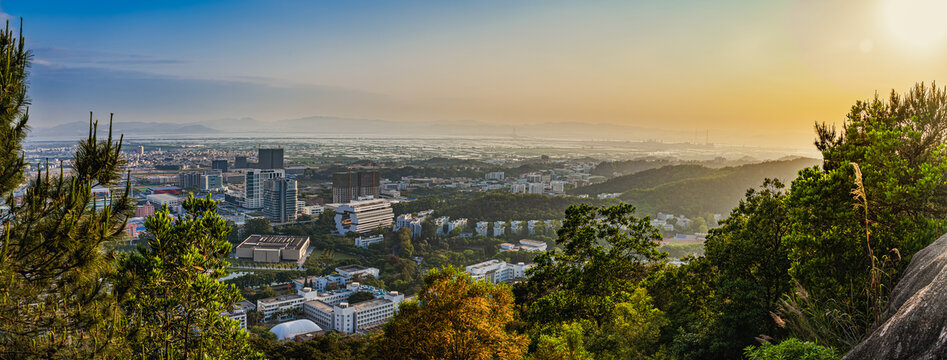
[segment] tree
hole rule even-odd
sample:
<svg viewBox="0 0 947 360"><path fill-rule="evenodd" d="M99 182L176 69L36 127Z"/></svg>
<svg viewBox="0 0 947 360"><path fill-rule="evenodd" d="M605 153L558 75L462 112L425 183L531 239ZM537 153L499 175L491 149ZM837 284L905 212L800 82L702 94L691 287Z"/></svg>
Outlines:
<svg viewBox="0 0 947 360"><path fill-rule="evenodd" d="M411 230L406 227L400 229L397 234L399 243L398 245L399 253L402 257L409 258L413 257L414 251L414 247L411 242Z"/></svg>
<svg viewBox="0 0 947 360"><path fill-rule="evenodd" d="M864 335L882 314L886 297L914 253L947 231L947 121L947 91L919 83L903 97L892 91L887 100L877 97L868 101L859 101L852 107L840 131L821 123L816 125L816 147L823 153L823 167L803 170L793 183L787 200L792 228L786 239L791 275L805 288L814 304L831 304L854 324L853 334ZM860 193L857 211L853 192Z"/></svg>
<svg viewBox="0 0 947 360"><path fill-rule="evenodd" d="M535 258L536 265L528 282L517 290L517 301L529 305L525 318L535 326L541 327L587 319L600 326L606 321L617 304L628 301L637 288L637 284L649 274L655 264L660 264L667 254L657 252L657 241L662 238L657 229L651 226L648 218L637 218L632 215L635 209L630 203L598 208L583 204L569 207L562 225L557 242L562 248L549 250Z"/></svg>
<svg viewBox="0 0 947 360"><path fill-rule="evenodd" d="M262 218L257 218L253 219L247 220L243 227L243 237L245 238L251 235L257 234L264 235L269 234L273 234L273 229L268 219Z"/></svg>
<svg viewBox="0 0 947 360"><path fill-rule="evenodd" d="M764 343L760 346L748 346L744 352L746 359L751 360L767 360L771 359L788 360L835 360L841 358L834 348L821 346L812 342L805 342L795 338L790 338L775 345L768 342Z"/></svg>
<svg viewBox="0 0 947 360"><path fill-rule="evenodd" d="M132 211L127 184L119 196L95 200L91 192L93 187L114 185L121 164L120 153L121 141L113 142L110 130L107 140L101 141L96 137L97 123L90 121L90 137L79 143L72 177L50 176L48 167L44 174L41 170L28 184L20 206L14 206L3 220L2 243L0 250L0 288L4 289L0 302L0 356L14 358L37 357L49 358L60 357L98 358L117 346L118 339L113 338L114 326L121 322L121 314L114 312L114 301L103 278L113 270L109 261L112 252L103 249L103 245L122 238L124 223ZM3 187L2 191L8 204L13 204L12 187ZM21 160L4 163L4 171L19 172L10 168L17 165ZM11 35L7 29L0 38L0 43L8 42ZM9 43L5 43L0 49L9 53ZM11 53L2 60L7 61L15 55ZM3 80L14 74L4 74Z"/></svg>
<svg viewBox="0 0 947 360"><path fill-rule="evenodd" d="M384 326L384 332L378 343L378 356L382 358L399 359L521 359L526 352L527 337L509 332L506 327L513 321L512 294L507 286L493 284L483 281L476 281L459 269L449 266L444 268L431 270L425 277L425 284L418 296L418 300L402 303L398 313Z"/></svg>
<svg viewBox="0 0 947 360"><path fill-rule="evenodd" d="M118 261L119 269L114 282L115 292L127 317L125 336L133 353L149 358L246 358L256 356L249 347L246 333L233 321L220 313L229 310L241 298L236 286L216 281L225 274L228 263L224 258L231 251L231 244L225 240L230 229L217 213L217 203L209 198L201 199L191 196L181 204L187 214L173 218L166 207L145 221L145 226L148 231L147 247L139 245L137 252L123 254Z"/></svg>
<svg viewBox="0 0 947 360"><path fill-rule="evenodd" d="M716 292L714 307L719 316L714 320L711 351L719 356L730 358L739 357L744 347L756 343L755 339L763 335L776 337L783 333L769 314L777 311L780 300L790 289L788 250L783 243L783 237L788 234L790 227L783 189L784 185L777 180L767 179L759 189L749 189L745 197L719 228L713 230L705 243L706 258L717 271L715 284Z"/></svg>
<svg viewBox="0 0 947 360"><path fill-rule="evenodd" d="M16 199L13 194L24 182L25 161L22 155L22 142L28 133L28 81L31 52L25 48L22 23L18 34L6 26L0 34L0 192L5 204L12 205L0 221L0 319L0 358L93 358L106 356L117 347L119 339L112 336L115 325L121 322L121 314L114 311L114 302L101 278L113 270L108 260L112 254L102 246L121 238L123 226L133 207L127 197L129 187L115 189L119 195L96 201L90 193L95 186L114 187L119 176L121 140L114 142L110 130L107 140L98 140L97 123L90 121L90 136L78 144L71 176L51 174L50 163L36 165L41 170L25 184L22 199Z"/></svg>

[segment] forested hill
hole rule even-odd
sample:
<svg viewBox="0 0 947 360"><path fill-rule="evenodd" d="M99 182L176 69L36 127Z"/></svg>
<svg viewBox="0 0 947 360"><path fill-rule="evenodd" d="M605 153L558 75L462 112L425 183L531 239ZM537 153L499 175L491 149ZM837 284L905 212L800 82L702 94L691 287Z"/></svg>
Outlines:
<svg viewBox="0 0 947 360"><path fill-rule="evenodd" d="M809 158L800 158L791 160L774 161L717 169L709 169L702 167L680 166L670 167L680 169L667 169L663 172L657 171L649 176L640 176L638 181L626 181L627 187L621 190L615 190L610 192L623 192L620 199L635 205L641 213L647 214L661 211L689 215L696 215L708 212L726 214L737 205L744 196L747 189L760 186L765 178L778 178L788 186L801 169L821 164L821 160ZM680 167L689 167L698 176L690 176ZM665 181L661 183L653 178L663 176ZM644 172L628 176L648 175ZM600 185L616 182L617 178Z"/></svg>
<svg viewBox="0 0 947 360"><path fill-rule="evenodd" d="M670 165L653 169L645 170L628 175L619 176L601 183L577 188L571 191L572 194L580 195L583 194L594 196L601 193L622 193L634 189L645 189L668 183L690 178L709 176L722 169L714 169L699 165Z"/></svg>

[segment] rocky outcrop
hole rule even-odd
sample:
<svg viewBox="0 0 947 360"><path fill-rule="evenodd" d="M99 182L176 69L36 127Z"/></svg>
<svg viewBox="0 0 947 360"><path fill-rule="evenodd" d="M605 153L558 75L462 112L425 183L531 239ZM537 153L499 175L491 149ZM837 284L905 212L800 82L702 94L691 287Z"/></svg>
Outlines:
<svg viewBox="0 0 947 360"><path fill-rule="evenodd" d="M915 254L903 276L891 293L886 314L887 320L842 358L844 360L869 359L905 359L920 360L947 359L947 235L944 235L932 244Z"/></svg>

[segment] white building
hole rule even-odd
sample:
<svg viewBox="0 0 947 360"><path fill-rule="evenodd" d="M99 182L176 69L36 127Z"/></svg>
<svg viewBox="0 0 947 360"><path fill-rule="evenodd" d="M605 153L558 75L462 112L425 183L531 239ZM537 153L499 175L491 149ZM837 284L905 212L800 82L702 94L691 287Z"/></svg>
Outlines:
<svg viewBox="0 0 947 360"><path fill-rule="evenodd" d="M555 181L551 181L550 184L550 190L555 193L560 194L564 193L565 191L565 187L568 182L564 181L557 180Z"/></svg>
<svg viewBox="0 0 947 360"><path fill-rule="evenodd" d="M235 308L234 310L221 312L221 315L234 320L238 322L240 327L245 331L247 330L247 311L239 308Z"/></svg>
<svg viewBox="0 0 947 360"><path fill-rule="evenodd" d="M277 340L283 340L292 339L299 335L307 334L322 331L323 329L310 320L303 319L285 322L277 325L270 329L271 333L275 334Z"/></svg>
<svg viewBox="0 0 947 360"><path fill-rule="evenodd" d="M303 311L306 318L312 321L324 329L341 331L347 333L354 333L383 324L396 312L399 305L404 300L404 296L394 291L388 292L369 286L363 286L357 283L352 283L346 289L323 293L310 292L306 294L308 301L304 304ZM348 302L349 297L359 292L370 292L375 298L352 304Z"/></svg>
<svg viewBox="0 0 947 360"><path fill-rule="evenodd" d="M512 233L515 235L521 234L521 233L523 229L523 221L517 220L510 222L511 228Z"/></svg>
<svg viewBox="0 0 947 360"><path fill-rule="evenodd" d="M264 317L264 321L269 321L275 319L281 321L294 318L293 312L302 308L302 304L307 300L301 295L295 294L257 300L257 311L263 313Z"/></svg>
<svg viewBox="0 0 947 360"><path fill-rule="evenodd" d="M245 175L245 184L244 207L250 209L261 209L264 205L264 182L269 179L282 178L285 174L283 169L248 169Z"/></svg>
<svg viewBox="0 0 947 360"><path fill-rule="evenodd" d="M546 251L547 247L547 243L540 241L524 239L519 241L520 245L520 249L524 251Z"/></svg>
<svg viewBox="0 0 947 360"><path fill-rule="evenodd" d="M299 207L299 211L301 214L313 216L317 216L323 213L324 211L324 207L322 206L317 205L314 205L310 206L301 206Z"/></svg>
<svg viewBox="0 0 947 360"><path fill-rule="evenodd" d="M544 191L545 186L544 183L539 182L541 183L529 183L528 186L528 193L531 194L542 194Z"/></svg>
<svg viewBox="0 0 947 360"><path fill-rule="evenodd" d="M485 221L481 221L476 223L476 231L477 235L483 236L487 236L488 234L489 223Z"/></svg>
<svg viewBox="0 0 947 360"><path fill-rule="evenodd" d="M450 234L455 229L459 228L462 230L467 224L467 219L465 218L460 218L462 219L457 219L450 221L447 225L447 233Z"/></svg>
<svg viewBox="0 0 947 360"><path fill-rule="evenodd" d="M368 248L372 244L379 243L384 240L384 235L379 234L374 236L368 237L361 237L363 236L358 237L353 241L356 247L364 248Z"/></svg>
<svg viewBox="0 0 947 360"><path fill-rule="evenodd" d="M381 199L369 199L367 200L358 200L339 205L336 209L337 213L335 217L336 227L339 234L344 235L351 231L358 233L365 233L380 228L386 228L393 225L394 215L389 202Z"/></svg>
<svg viewBox="0 0 947 360"><path fill-rule="evenodd" d="M510 184L510 192L513 193L526 193L527 191L527 184L519 183L512 183L514 184Z"/></svg>
<svg viewBox="0 0 947 360"><path fill-rule="evenodd" d="M466 271L474 280L482 280L493 283L506 283L514 281L516 279L522 279L526 277L526 270L535 265L531 264L527 265L523 263L511 264L494 259L472 265L466 267Z"/></svg>
<svg viewBox="0 0 947 360"><path fill-rule="evenodd" d="M155 208L160 209L165 205L173 212L179 212L181 204L183 200L181 197L169 194L153 194L146 197L147 201L151 203Z"/></svg>
<svg viewBox="0 0 947 360"><path fill-rule="evenodd" d="M348 278L361 277L371 276L377 279L379 275L379 269L372 267L366 267L358 265L347 265L347 266L336 268L335 269L339 274Z"/></svg>
<svg viewBox="0 0 947 360"><path fill-rule="evenodd" d="M528 221L527 222L527 226L528 232L530 235L534 235L537 229L536 230L537 225L541 222L538 220L530 220Z"/></svg>
<svg viewBox="0 0 947 360"><path fill-rule="evenodd" d="M501 171L502 172L491 172L486 174L485 177L486 180L490 180L503 181L505 178L505 173Z"/></svg>
<svg viewBox="0 0 947 360"><path fill-rule="evenodd" d="M506 223L502 221L496 221L494 223L493 236L501 236L505 235L506 227Z"/></svg>

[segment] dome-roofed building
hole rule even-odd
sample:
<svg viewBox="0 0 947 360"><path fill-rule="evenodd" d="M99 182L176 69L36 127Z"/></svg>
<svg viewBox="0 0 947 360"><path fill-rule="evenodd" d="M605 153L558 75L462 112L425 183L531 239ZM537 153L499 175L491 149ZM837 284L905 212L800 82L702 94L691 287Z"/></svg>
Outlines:
<svg viewBox="0 0 947 360"><path fill-rule="evenodd" d="M319 331L323 331L320 327L312 321L303 319L281 323L270 329L270 332L274 333L278 340L293 339L295 336Z"/></svg>

